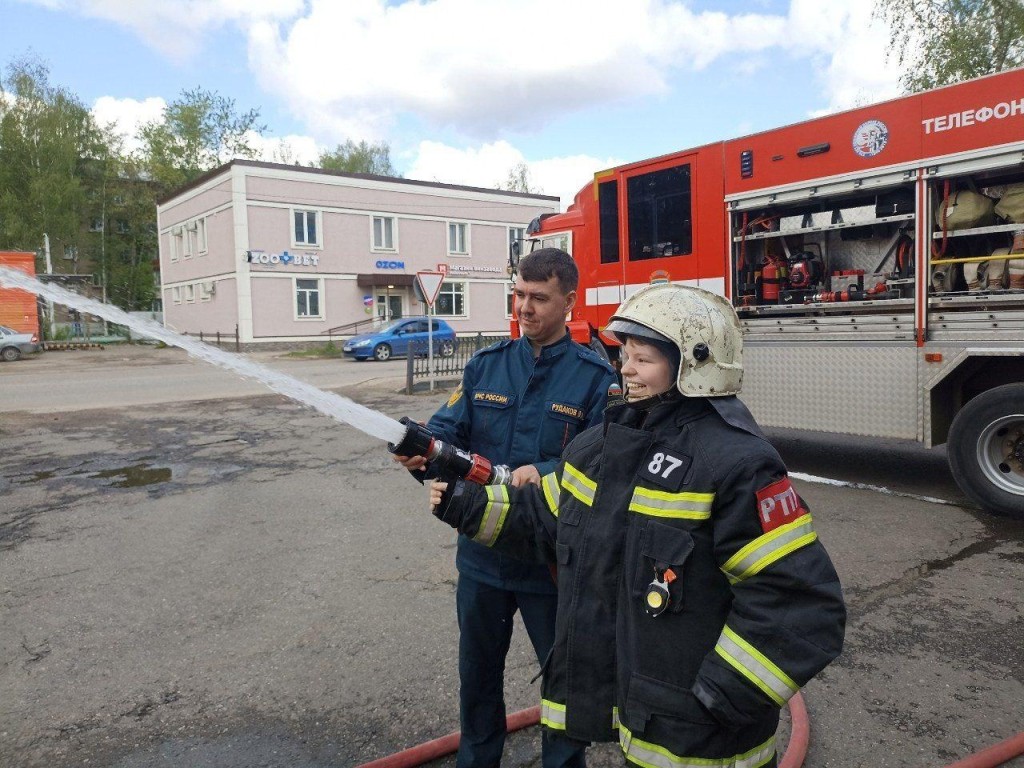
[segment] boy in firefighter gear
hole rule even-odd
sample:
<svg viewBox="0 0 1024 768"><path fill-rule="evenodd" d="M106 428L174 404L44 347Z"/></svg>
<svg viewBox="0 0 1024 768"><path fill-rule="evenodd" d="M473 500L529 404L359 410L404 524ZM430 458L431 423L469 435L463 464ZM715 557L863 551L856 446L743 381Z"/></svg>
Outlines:
<svg viewBox="0 0 1024 768"><path fill-rule="evenodd" d="M514 485L537 483L554 469L566 445L586 428L600 423L610 388L618 392L618 383L608 363L593 351L572 341L564 321L575 301L578 271L568 252L547 247L522 258L513 292L522 338L500 342L476 354L467 364L461 385L426 424L432 435L445 442L513 468ZM523 561L459 535L456 563L458 571L457 614L460 632L459 659L461 736L456 768L492 768L500 763L505 737L504 670L515 614L518 609L540 662L548 657L555 636L556 588L549 567L535 560ZM571 741L558 732L543 735L542 768L581 768L585 763L583 745ZM395 457L421 479L432 476L422 457Z"/></svg>
<svg viewBox="0 0 1024 768"><path fill-rule="evenodd" d="M540 488L431 483L433 514L476 542L518 556L557 565L558 609L554 649L544 672L541 724L581 742L618 741L628 763L654 768L756 768L776 765L775 735L781 706L841 652L846 613L837 574L814 529L809 509L790 484L783 462L738 398L742 376L740 328L732 306L719 296L696 288L661 283L645 287L621 305L606 328L623 343L626 404L608 407L602 424L576 437L553 472L543 475Z"/></svg>

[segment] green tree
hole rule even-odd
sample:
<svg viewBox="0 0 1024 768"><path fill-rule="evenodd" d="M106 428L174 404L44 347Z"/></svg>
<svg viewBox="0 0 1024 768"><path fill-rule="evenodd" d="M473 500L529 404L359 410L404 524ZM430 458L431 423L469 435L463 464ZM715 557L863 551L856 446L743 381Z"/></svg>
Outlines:
<svg viewBox="0 0 1024 768"><path fill-rule="evenodd" d="M895 55L903 72L901 82L907 92L915 92L996 72L1024 63L1024 2L1020 0L876 0L875 14L890 26L891 55Z"/></svg>
<svg viewBox="0 0 1024 768"><path fill-rule="evenodd" d="M343 144L338 144L334 150L321 152L317 164L321 169L353 173L363 173L400 178L401 176L393 167L390 157L390 146L385 142L371 144L362 139L358 144L350 139Z"/></svg>
<svg viewBox="0 0 1024 768"><path fill-rule="evenodd" d="M48 233L55 262L65 254L75 255L81 244L83 214L89 192L82 178L82 164L106 151L102 135L88 109L71 93L50 83L48 66L35 57L26 57L10 63L0 84L0 249L40 250L44 233Z"/></svg>
<svg viewBox="0 0 1024 768"><path fill-rule="evenodd" d="M253 141L267 129L260 121L259 108L239 113L234 100L201 88L188 91L183 91L179 98L167 105L161 118L145 124L140 131L143 147L139 160L151 179L156 182L162 193L169 192L193 180L207 171L236 158L254 158L260 155Z"/></svg>
<svg viewBox="0 0 1024 768"><path fill-rule="evenodd" d="M94 158L84 168L84 178L90 191L87 214L90 224L85 259L105 290L107 299L125 310L149 310L158 294L156 280L158 243L155 213L158 185L148 177L139 159L124 151L119 140L111 135L109 143L110 151L102 156Z"/></svg>
<svg viewBox="0 0 1024 768"><path fill-rule="evenodd" d="M541 194L540 190L534 187L531 179L529 167L526 162L520 162L509 170L506 182L497 184L497 188L502 190L537 194Z"/></svg>

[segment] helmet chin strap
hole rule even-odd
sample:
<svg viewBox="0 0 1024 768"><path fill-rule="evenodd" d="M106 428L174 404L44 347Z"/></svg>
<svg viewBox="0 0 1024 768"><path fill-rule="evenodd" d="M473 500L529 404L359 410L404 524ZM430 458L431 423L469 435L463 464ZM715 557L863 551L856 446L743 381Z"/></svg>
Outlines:
<svg viewBox="0 0 1024 768"><path fill-rule="evenodd" d="M673 401L683 398L675 383L670 389L662 393L636 401L631 401L627 400L627 405L637 410L646 411L661 403Z"/></svg>

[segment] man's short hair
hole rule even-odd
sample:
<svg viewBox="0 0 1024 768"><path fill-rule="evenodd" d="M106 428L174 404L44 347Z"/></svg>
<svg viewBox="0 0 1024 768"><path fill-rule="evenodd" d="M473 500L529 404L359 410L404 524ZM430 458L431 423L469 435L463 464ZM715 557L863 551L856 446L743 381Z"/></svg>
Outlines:
<svg viewBox="0 0 1024 768"><path fill-rule="evenodd" d="M572 258L566 251L556 248L543 248L532 252L521 259L518 268L518 274L521 279L528 282L545 282L553 276L557 277L559 287L563 293L567 294L577 289L579 278L578 268Z"/></svg>

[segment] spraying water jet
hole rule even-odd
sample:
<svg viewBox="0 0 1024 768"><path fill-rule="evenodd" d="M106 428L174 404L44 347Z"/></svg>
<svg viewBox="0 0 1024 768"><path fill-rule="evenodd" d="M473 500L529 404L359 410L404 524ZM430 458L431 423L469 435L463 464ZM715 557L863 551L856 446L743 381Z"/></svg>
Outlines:
<svg viewBox="0 0 1024 768"><path fill-rule="evenodd" d="M423 456L445 476L455 476L480 483L509 483L512 477L508 467L494 466L485 458L459 450L434 438L426 428L405 417L399 422L381 413L336 394L319 389L298 379L169 330L153 321L133 317L116 307L85 297L56 285L41 282L21 272L0 266L0 285L24 290L55 302L127 327L139 334L182 349L191 356L230 371L240 376L258 381L274 391L314 409L340 422L345 423L375 438L387 441L389 450L397 455Z"/></svg>

